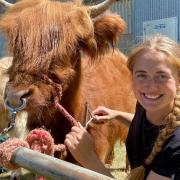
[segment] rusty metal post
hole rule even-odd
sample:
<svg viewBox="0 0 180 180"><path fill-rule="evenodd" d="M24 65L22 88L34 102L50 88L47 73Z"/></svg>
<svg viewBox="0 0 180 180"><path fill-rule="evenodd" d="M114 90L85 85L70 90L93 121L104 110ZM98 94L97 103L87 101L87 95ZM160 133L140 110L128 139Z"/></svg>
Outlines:
<svg viewBox="0 0 180 180"><path fill-rule="evenodd" d="M32 150L27 148L21 147L16 150L15 150L11 159L12 162L18 165L35 173L43 176L49 179L54 180L83 180L110 180L114 179L93 171L84 168L70 163L38 152Z"/></svg>

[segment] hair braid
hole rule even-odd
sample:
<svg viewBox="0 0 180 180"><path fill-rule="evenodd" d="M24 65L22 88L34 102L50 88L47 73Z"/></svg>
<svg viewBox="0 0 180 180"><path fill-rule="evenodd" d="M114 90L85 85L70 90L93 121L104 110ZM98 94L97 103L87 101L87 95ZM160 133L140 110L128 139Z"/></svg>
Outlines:
<svg viewBox="0 0 180 180"><path fill-rule="evenodd" d="M165 119L165 122L169 122L168 123L160 132L155 142L151 152L145 161L145 165L148 165L152 163L154 159L157 155L162 149L164 144L166 141L172 134L175 130L180 124L180 95L178 92L176 96L175 98L173 110ZM143 166L141 166L132 170L132 171L128 177L127 179L130 180L143 180L144 178L145 173L144 170L145 170ZM179 87L178 91L179 93L180 92L180 88Z"/></svg>
<svg viewBox="0 0 180 180"><path fill-rule="evenodd" d="M146 165L151 164L156 155L161 151L164 144L167 139L169 138L176 128L176 127L180 125L180 118L179 120L180 112L180 96L177 92L177 94L175 98L173 111L166 117L165 121L168 122L168 123L164 129L160 132L158 137L157 138L153 147L152 151L148 157L145 161ZM177 91L180 91L179 87Z"/></svg>
<svg viewBox="0 0 180 180"><path fill-rule="evenodd" d="M170 113L166 119L169 121L172 121L167 125L166 126L166 127L162 129L157 138L155 142L151 152L150 154L145 161L145 164L149 165L149 163L150 165L158 153L162 150L163 146L166 141L171 135L174 131L176 127L174 121L175 119L176 121L176 118L173 113Z"/></svg>

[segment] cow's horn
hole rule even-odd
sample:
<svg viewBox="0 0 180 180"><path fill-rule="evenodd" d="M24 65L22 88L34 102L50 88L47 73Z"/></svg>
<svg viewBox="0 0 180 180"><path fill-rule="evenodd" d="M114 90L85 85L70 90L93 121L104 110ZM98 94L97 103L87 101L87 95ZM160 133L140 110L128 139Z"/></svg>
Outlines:
<svg viewBox="0 0 180 180"><path fill-rule="evenodd" d="M106 0L101 3L90 7L90 11L92 11L90 13L93 18L99 15L108 9L110 5L116 1L119 1L117 0Z"/></svg>
<svg viewBox="0 0 180 180"><path fill-rule="evenodd" d="M0 6L2 6L7 9L8 8L12 6L13 4L10 3L4 0L0 0Z"/></svg>

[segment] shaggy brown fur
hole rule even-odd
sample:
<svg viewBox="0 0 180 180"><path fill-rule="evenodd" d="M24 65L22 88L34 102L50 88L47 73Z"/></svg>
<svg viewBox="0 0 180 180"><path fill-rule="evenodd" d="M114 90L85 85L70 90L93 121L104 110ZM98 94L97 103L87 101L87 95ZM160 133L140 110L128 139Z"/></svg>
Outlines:
<svg viewBox="0 0 180 180"><path fill-rule="evenodd" d="M0 86L0 132L2 132L2 131L6 126L7 128L7 126L9 119L8 115L8 111L5 107L3 99L3 96L6 84L8 80L8 76L7 76L6 72L8 68L11 64L12 60L12 58L6 57L7 58L0 59L0 83L1 81Z"/></svg>
<svg viewBox="0 0 180 180"><path fill-rule="evenodd" d="M63 143L65 135L70 131L71 126L67 121L54 106L54 98L57 93L55 88L39 77L40 74L45 74L57 83L61 84L63 92L61 103L68 111L73 116L82 123L84 122L85 103L88 102L93 110L99 105L103 105L112 108L130 112L134 109L134 98L132 94L130 83L130 75L126 65L126 57L118 51L110 48L110 44L114 44L125 28L125 22L117 15L109 13L94 19L90 18L89 8L80 3L68 2L61 2L45 0L26 0L16 4L1 18L0 27L5 34L9 43L9 49L13 57L13 63L9 70L10 79L6 87L6 97L11 106L20 106L22 96L28 100L28 104L26 108L28 112L28 121L27 125L30 130L43 125L48 129L50 129L56 143ZM95 149L102 161L105 163L112 151L115 141L119 138L124 141L129 128L115 120L102 124L91 124L88 129L94 138L95 144Z"/></svg>

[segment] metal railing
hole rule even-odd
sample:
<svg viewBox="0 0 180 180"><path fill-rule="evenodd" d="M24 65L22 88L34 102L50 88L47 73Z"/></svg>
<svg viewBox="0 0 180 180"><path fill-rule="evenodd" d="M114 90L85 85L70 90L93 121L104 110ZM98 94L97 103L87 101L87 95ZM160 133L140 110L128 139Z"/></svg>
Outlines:
<svg viewBox="0 0 180 180"><path fill-rule="evenodd" d="M29 170L33 172L34 173L41 175L49 179L54 180L105 180L113 180L113 178L108 177L99 173L92 171L71 163L49 156L27 148L21 147L17 149L16 149L13 154L11 160L11 162L18 165L19 166Z"/></svg>

